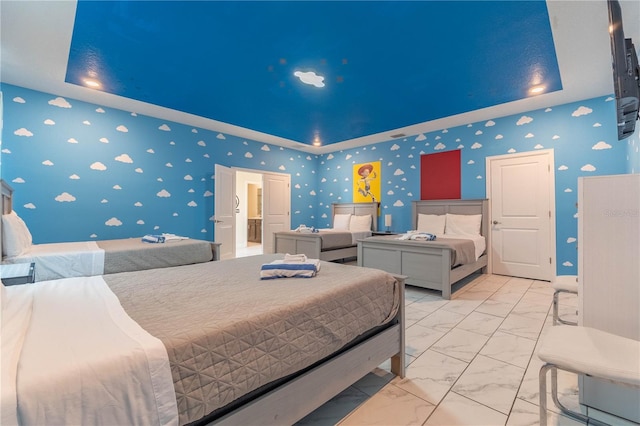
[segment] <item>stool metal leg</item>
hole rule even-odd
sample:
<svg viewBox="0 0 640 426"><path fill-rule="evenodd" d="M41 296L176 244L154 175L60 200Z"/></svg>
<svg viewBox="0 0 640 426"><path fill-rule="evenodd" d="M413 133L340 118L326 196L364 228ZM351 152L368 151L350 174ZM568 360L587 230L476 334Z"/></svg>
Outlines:
<svg viewBox="0 0 640 426"><path fill-rule="evenodd" d="M559 368L555 365L550 363L545 363L541 368L539 374L539 397L540 419L540 426L547 426L547 402L546 393L547 389L546 382L547 371L551 370L551 395L554 403L564 415L589 425L604 426L609 426L608 424L589 417L581 413L570 410L563 405L559 400L558 395L557 376L557 372ZM565 370L573 373L580 374L577 372L560 368L561 370Z"/></svg>
<svg viewBox="0 0 640 426"><path fill-rule="evenodd" d="M559 294L562 293L577 294L571 291L563 290L556 290L553 295L553 325L561 324L568 325L573 325L573 326L577 325L577 322L565 320L559 317Z"/></svg>

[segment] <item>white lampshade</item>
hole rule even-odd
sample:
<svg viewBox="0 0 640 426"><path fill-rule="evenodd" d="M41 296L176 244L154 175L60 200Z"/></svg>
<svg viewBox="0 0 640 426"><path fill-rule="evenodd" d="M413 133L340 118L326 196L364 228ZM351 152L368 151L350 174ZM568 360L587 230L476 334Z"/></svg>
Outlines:
<svg viewBox="0 0 640 426"><path fill-rule="evenodd" d="M392 222L392 215L390 214L385 214L385 225L386 227L390 227Z"/></svg>

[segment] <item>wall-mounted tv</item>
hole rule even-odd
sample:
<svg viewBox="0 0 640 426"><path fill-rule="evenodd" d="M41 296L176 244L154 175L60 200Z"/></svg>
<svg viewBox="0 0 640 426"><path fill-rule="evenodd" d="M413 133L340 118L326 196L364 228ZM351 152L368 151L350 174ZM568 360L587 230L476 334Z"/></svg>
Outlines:
<svg viewBox="0 0 640 426"><path fill-rule="evenodd" d="M620 3L616 0L608 0L609 22L609 28L611 44L614 86L616 99L617 113L618 140L625 139L634 133L636 122L639 117L640 87L640 68L635 48L630 38L625 38L622 22L622 13Z"/></svg>

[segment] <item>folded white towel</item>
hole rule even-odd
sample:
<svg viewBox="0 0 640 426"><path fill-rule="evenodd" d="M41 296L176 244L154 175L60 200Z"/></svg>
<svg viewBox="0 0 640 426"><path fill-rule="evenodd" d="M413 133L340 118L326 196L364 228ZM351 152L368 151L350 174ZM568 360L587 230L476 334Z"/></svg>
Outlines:
<svg viewBox="0 0 640 426"><path fill-rule="evenodd" d="M284 257L284 262L288 263L293 262L304 262L307 260L307 256L304 254L291 254L287 253Z"/></svg>
<svg viewBox="0 0 640 426"><path fill-rule="evenodd" d="M306 263L270 263L261 265L260 278L262 279L289 278L297 277L306 278L310 278L316 275L317 271L316 267L312 264Z"/></svg>
<svg viewBox="0 0 640 426"><path fill-rule="evenodd" d="M162 236L164 237L165 241L175 241L189 239L189 237L181 236L179 236L175 234L167 233L163 233Z"/></svg>

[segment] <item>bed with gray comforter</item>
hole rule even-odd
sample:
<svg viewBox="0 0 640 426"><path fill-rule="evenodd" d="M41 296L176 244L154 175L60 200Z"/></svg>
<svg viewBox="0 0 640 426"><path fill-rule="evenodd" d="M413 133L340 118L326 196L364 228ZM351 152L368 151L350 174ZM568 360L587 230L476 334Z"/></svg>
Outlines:
<svg viewBox="0 0 640 426"><path fill-rule="evenodd" d="M226 407L246 395L322 360L372 329L391 322L399 310L401 290L395 278L384 271L322 262L320 271L314 278L289 278L263 281L259 279L261 265L283 257L280 255L264 255L200 264L107 275L103 278L119 299L127 314L151 334L161 340L167 349L170 362L181 424L197 421L212 413L219 413Z"/></svg>

